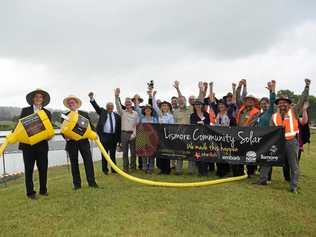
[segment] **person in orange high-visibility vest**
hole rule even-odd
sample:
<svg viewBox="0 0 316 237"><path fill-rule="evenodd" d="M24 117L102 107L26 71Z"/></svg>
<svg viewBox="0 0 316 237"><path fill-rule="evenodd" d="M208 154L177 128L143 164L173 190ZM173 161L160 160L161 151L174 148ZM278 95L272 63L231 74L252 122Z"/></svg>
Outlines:
<svg viewBox="0 0 316 237"><path fill-rule="evenodd" d="M308 99L310 80L305 78L305 88L299 101L295 106L292 106L292 101L288 97L284 96L280 96L275 102L278 108L278 112L274 113L272 116L270 123L271 126L281 126L284 128L285 148L285 162L288 166L290 171L290 191L297 194L298 181L299 175L298 156L299 144L298 146L299 123L299 112L300 112L304 102Z"/></svg>
<svg viewBox="0 0 316 237"><path fill-rule="evenodd" d="M236 118L237 126L243 127L254 126L256 123L257 119L260 114L260 110L257 107L258 103L258 99L255 97L251 95L247 96L246 96L244 100L245 102L239 109ZM247 173L249 177L253 176L257 170L257 166L255 165L247 165Z"/></svg>

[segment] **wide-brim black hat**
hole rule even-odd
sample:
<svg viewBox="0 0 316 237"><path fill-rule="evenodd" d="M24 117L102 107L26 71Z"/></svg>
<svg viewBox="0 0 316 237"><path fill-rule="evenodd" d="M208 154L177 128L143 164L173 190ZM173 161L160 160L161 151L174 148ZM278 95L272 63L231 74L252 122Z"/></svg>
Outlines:
<svg viewBox="0 0 316 237"><path fill-rule="evenodd" d="M50 101L50 95L45 91L41 89L37 89L27 94L26 99L26 100L29 105L33 105L33 99L36 94L42 94L44 98L42 106L44 107L48 105Z"/></svg>
<svg viewBox="0 0 316 237"><path fill-rule="evenodd" d="M280 100L284 100L288 102L290 104L292 104L292 100L286 96L279 96L275 101L276 106L278 104Z"/></svg>

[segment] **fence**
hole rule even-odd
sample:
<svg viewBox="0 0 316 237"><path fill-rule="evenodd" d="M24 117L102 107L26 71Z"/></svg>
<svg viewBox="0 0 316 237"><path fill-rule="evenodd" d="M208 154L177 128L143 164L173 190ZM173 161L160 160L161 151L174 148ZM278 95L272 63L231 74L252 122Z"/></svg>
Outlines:
<svg viewBox="0 0 316 237"><path fill-rule="evenodd" d="M12 144L7 147L7 148L4 153L2 159L2 174L0 174L0 183L5 183L6 186L6 181L16 177L19 174L15 173L11 174L7 173L6 166L6 155L23 153L22 152L22 151L18 149L18 144ZM60 133L56 133L54 137L54 138L49 141L49 150L52 151L64 151L65 149L66 142L65 141L62 137ZM91 142L90 141L91 152L93 158L93 148L97 147L96 146L95 143ZM66 163L69 170L69 157L67 151L66 154ZM0 140L4 140L6 136L2 135L0 135Z"/></svg>

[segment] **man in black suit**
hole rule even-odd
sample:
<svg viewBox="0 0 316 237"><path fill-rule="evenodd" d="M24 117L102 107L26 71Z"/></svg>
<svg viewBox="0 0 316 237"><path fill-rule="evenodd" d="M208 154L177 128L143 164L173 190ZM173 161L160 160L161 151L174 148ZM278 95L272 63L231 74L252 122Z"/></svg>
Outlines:
<svg viewBox="0 0 316 237"><path fill-rule="evenodd" d="M23 155L24 167L25 178L26 192L28 198L32 199L36 199L36 192L34 189L33 178L33 174L35 163L37 167L39 175L39 181L40 187L39 194L44 196L48 196L47 187L47 181L48 159L48 152L49 148L47 139L31 146L27 144L21 143L19 145L19 149L22 150ZM43 107L49 104L50 100L50 96L46 91L39 89L36 90L31 92L25 97L27 101L30 106L22 109L21 113L20 118L23 118L39 111L43 109L51 121L51 113Z"/></svg>
<svg viewBox="0 0 316 237"><path fill-rule="evenodd" d="M96 101L95 101L93 92L89 92L90 102L99 116L99 120L97 126L97 132L104 147L109 154L112 161L116 164L116 149L117 145L120 141L121 137L121 116L114 112L113 113L114 107L113 103L107 103L106 109L100 108ZM102 154L102 170L104 174L108 174L108 165ZM111 170L112 173L116 173L112 168Z"/></svg>
<svg viewBox="0 0 316 237"><path fill-rule="evenodd" d="M98 188L98 186L95 181L94 169L92 156L90 148L90 144L88 139L84 139L76 141L66 138L66 150L69 154L71 165L71 169L73 180L74 190L81 189L81 179L80 175L78 159L78 154L80 150L83 161L87 180L89 187ZM81 108L81 100L75 96L69 96L64 99L63 103L70 111L65 114L68 115L71 111L76 112L86 120L90 125L92 129L94 129L91 123L88 113L77 109Z"/></svg>

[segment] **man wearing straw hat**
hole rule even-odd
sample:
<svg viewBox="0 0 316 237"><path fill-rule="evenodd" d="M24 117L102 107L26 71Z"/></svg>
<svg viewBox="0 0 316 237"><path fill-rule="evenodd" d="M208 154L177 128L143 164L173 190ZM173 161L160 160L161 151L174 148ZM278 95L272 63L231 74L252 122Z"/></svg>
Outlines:
<svg viewBox="0 0 316 237"><path fill-rule="evenodd" d="M48 196L47 187L47 181L48 159L48 152L49 148L47 139L31 146L27 144L21 143L19 145L19 149L22 150L23 155L24 167L25 178L26 192L27 197L33 200L36 199L36 192L34 189L33 178L33 174L35 163L37 167L39 175L39 181L40 187L39 194L43 196ZM45 112L51 121L51 113L43 107L48 105L50 101L50 97L48 93L41 89L37 89L27 94L26 99L27 102L30 106L22 109L21 113L20 118L23 118L37 112L41 110L45 111Z"/></svg>
<svg viewBox="0 0 316 237"><path fill-rule="evenodd" d="M95 181L94 169L92 157L89 140L87 139L76 141L66 138L67 142L66 143L66 150L69 154L71 165L71 171L72 173L74 190L81 189L81 180L79 168L78 157L78 152L80 151L83 161L87 180L89 187L98 188L98 186ZM63 100L63 104L70 110L66 115L70 113L70 111L76 112L81 116L89 120L91 127L93 127L90 120L88 113L80 110L78 110L82 104L81 100L75 96L68 96Z"/></svg>

